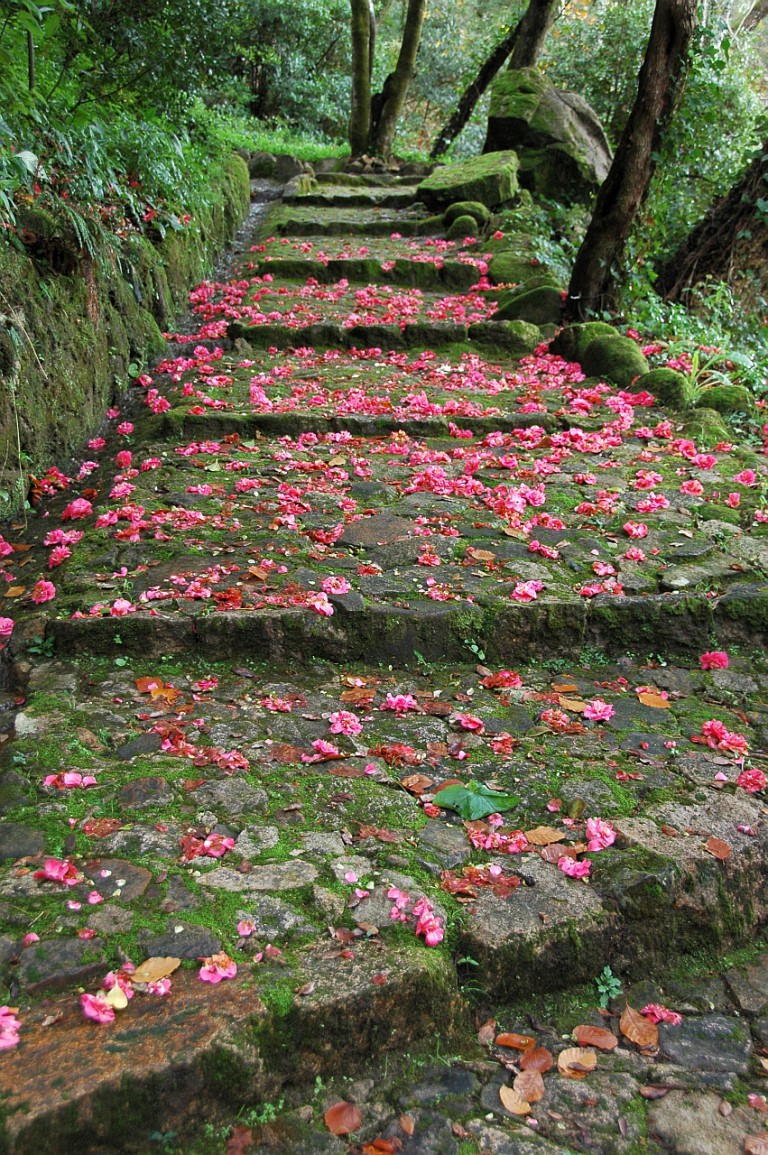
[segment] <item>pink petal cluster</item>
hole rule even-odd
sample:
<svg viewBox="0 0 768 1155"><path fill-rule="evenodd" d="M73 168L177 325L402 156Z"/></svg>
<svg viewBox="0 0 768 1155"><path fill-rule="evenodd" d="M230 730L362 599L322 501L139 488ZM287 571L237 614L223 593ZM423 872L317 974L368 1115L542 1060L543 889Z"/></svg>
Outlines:
<svg viewBox="0 0 768 1155"><path fill-rule="evenodd" d="M591 867L591 861L587 859L579 861L568 856L562 856L558 861L557 866L563 873L572 878L585 880L589 875Z"/></svg>
<svg viewBox="0 0 768 1155"><path fill-rule="evenodd" d="M62 860L52 857L46 859L42 868L34 873L35 878L62 883L67 886L73 886L83 881L83 875L79 872L70 859Z"/></svg>
<svg viewBox="0 0 768 1155"><path fill-rule="evenodd" d="M589 702L583 710L583 716L589 720L594 721L607 721L612 717L615 711L613 707L600 698L598 698Z"/></svg>
<svg viewBox="0 0 768 1155"><path fill-rule="evenodd" d="M747 739L742 735L728 730L724 723L716 719L710 719L702 724L701 731L706 743L710 748L722 750L743 756L748 753L748 746Z"/></svg>
<svg viewBox="0 0 768 1155"><path fill-rule="evenodd" d="M681 1025L682 1019L682 1015L672 1011L660 1004L648 1004L641 1009L640 1013L647 1017L656 1024L663 1022L673 1026Z"/></svg>
<svg viewBox="0 0 768 1155"><path fill-rule="evenodd" d="M17 1045L19 1041L19 1035L21 1024L14 1012L6 1004L0 1008L0 1050L5 1049L9 1049Z"/></svg>
<svg viewBox="0 0 768 1155"><path fill-rule="evenodd" d="M729 667L729 658L727 653L723 651L711 651L703 653L700 657L700 662L702 670L723 669Z"/></svg>
<svg viewBox="0 0 768 1155"><path fill-rule="evenodd" d="M640 539L646 537L648 533L648 527L644 523L628 521L622 527L629 537L635 539Z"/></svg>
<svg viewBox="0 0 768 1155"><path fill-rule="evenodd" d="M363 727L357 715L350 711L340 710L333 713L329 716L329 728L331 733L351 736L361 734Z"/></svg>
<svg viewBox="0 0 768 1155"><path fill-rule="evenodd" d="M106 1000L106 995L100 991L93 995L84 992L80 997L80 1002L83 1013L86 1017L100 1024L112 1022L115 1018L115 1010Z"/></svg>
<svg viewBox="0 0 768 1155"><path fill-rule="evenodd" d="M36 604L42 604L53 599L56 595L56 587L52 582L42 579L37 581L30 595L30 599Z"/></svg>
<svg viewBox="0 0 768 1155"><path fill-rule="evenodd" d="M343 595L350 591L351 586L348 580L342 576L330 576L323 579L322 583L322 588L325 593L331 595Z"/></svg>
<svg viewBox="0 0 768 1155"><path fill-rule="evenodd" d="M381 710L391 710L401 715L410 710L418 711L419 707L415 698L409 694L397 694L387 693L385 701L380 707Z"/></svg>
<svg viewBox="0 0 768 1155"><path fill-rule="evenodd" d="M768 783L768 778L764 772L755 768L745 768L738 776L736 780L736 784L749 793L757 793L765 790Z"/></svg>
<svg viewBox="0 0 768 1155"><path fill-rule="evenodd" d="M93 511L92 503L86 499L82 498L76 498L66 506L62 513L61 518L62 521L82 519L91 515Z"/></svg>
<svg viewBox="0 0 768 1155"><path fill-rule="evenodd" d="M57 789L80 788L84 788L97 785L97 779L92 775L88 774L84 775L77 771L66 771L55 774L48 775L44 778L43 785L47 787L56 787Z"/></svg>
<svg viewBox="0 0 768 1155"><path fill-rule="evenodd" d="M223 980L235 977L237 970L236 964L225 952L219 952L202 960L203 964L199 971L199 978L203 981L215 984Z"/></svg>
<svg viewBox="0 0 768 1155"><path fill-rule="evenodd" d="M591 852L597 852L602 850L613 844L616 839L616 832L609 824L599 818L589 818L586 824L586 832L588 840L588 844L587 849Z"/></svg>

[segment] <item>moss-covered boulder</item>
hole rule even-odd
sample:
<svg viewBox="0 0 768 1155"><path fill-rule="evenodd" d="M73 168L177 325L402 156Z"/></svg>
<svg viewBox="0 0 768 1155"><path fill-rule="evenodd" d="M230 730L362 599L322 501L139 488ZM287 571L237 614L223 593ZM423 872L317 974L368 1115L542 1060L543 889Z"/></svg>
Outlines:
<svg viewBox="0 0 768 1155"><path fill-rule="evenodd" d="M595 321L577 324L565 327L556 335L550 344L550 352L570 362L581 362L587 347L598 337L612 337L617 335L615 329L610 325L604 322Z"/></svg>
<svg viewBox="0 0 768 1155"><path fill-rule="evenodd" d="M518 292L497 309L493 316L493 320L524 320L536 325L560 323L562 312L562 293L560 289L548 284L529 289L523 286L523 291Z"/></svg>
<svg viewBox="0 0 768 1155"><path fill-rule="evenodd" d="M541 343L542 337L540 329L535 325L522 320L480 322L469 326L469 340L485 347L501 350L510 357L519 358L528 355Z"/></svg>
<svg viewBox="0 0 768 1155"><path fill-rule="evenodd" d="M443 235L444 230L444 220L442 214L436 214L422 219L418 224L416 231L416 235L427 236Z"/></svg>
<svg viewBox="0 0 768 1155"><path fill-rule="evenodd" d="M685 435L695 441L697 445L704 447L712 447L721 441L729 440L729 432L724 423L721 415L714 409L697 407L691 411L685 422Z"/></svg>
<svg viewBox="0 0 768 1155"><path fill-rule="evenodd" d="M449 205L444 214L444 219L446 226L452 225L455 220L463 216L469 216L480 226L487 224L491 216L490 210L485 205L478 201L460 201Z"/></svg>
<svg viewBox="0 0 768 1155"><path fill-rule="evenodd" d="M622 388L628 388L639 377L648 372L648 362L634 341L629 338L614 333L610 336L598 337L588 345L581 359L582 368L587 375L605 378Z"/></svg>
<svg viewBox="0 0 768 1155"><path fill-rule="evenodd" d="M746 387L734 384L723 384L707 388L702 394L697 406L714 410L723 415L729 415L735 413L743 413L751 416L756 413L756 407L754 395Z"/></svg>
<svg viewBox="0 0 768 1155"><path fill-rule="evenodd" d="M501 72L493 83L484 153L513 148L520 158L519 180L523 187L559 201L589 201L607 174L612 158L609 143L597 116L588 104L578 94L559 91L536 67Z"/></svg>
<svg viewBox="0 0 768 1155"><path fill-rule="evenodd" d="M518 159L513 151L498 152L488 152L483 156L469 159L454 165L439 167L418 186L417 197L432 211L443 210L454 203L462 201L478 201L492 210L511 199L517 190Z"/></svg>
<svg viewBox="0 0 768 1155"><path fill-rule="evenodd" d="M688 384L684 375L673 369L663 367L652 370L641 376L635 383L635 388L653 394L659 404L677 410L684 409L688 402Z"/></svg>
<svg viewBox="0 0 768 1155"><path fill-rule="evenodd" d="M496 253L489 264L489 277L493 284L518 284L528 278L535 267L532 263L534 259L530 238L524 237L514 237L511 242L509 247Z"/></svg>
<svg viewBox="0 0 768 1155"><path fill-rule="evenodd" d="M477 222L474 217L467 215L461 215L456 217L446 230L446 237L450 240L462 240L468 237L474 237L478 230Z"/></svg>

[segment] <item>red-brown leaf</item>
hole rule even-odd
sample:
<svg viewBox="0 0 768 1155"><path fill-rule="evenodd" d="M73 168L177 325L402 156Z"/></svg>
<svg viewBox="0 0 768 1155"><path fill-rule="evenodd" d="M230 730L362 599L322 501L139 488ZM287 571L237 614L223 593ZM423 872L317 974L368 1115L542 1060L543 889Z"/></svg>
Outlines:
<svg viewBox="0 0 768 1155"><path fill-rule="evenodd" d="M713 836L709 838L704 847L706 851L720 861L724 861L731 855L731 847L727 843L720 839Z"/></svg>
<svg viewBox="0 0 768 1155"><path fill-rule="evenodd" d="M595 1047L604 1051L610 1051L618 1045L619 1040L611 1031L601 1028L588 1025L578 1025L572 1033L575 1040L580 1047Z"/></svg>
<svg viewBox="0 0 768 1155"><path fill-rule="evenodd" d="M628 1040L644 1050L657 1048L659 1043L658 1027L651 1019L643 1015L627 1004L620 1020L620 1028L622 1033Z"/></svg>
<svg viewBox="0 0 768 1155"><path fill-rule="evenodd" d="M225 1155L243 1155L253 1146L254 1140L251 1130L247 1127L241 1124L235 1124L228 1139L225 1151Z"/></svg>
<svg viewBox="0 0 768 1155"><path fill-rule="evenodd" d="M519 1062L520 1069L524 1071L536 1071L543 1074L551 1070L554 1065L554 1058L550 1051L545 1047L537 1046L526 1052L521 1058Z"/></svg>
<svg viewBox="0 0 768 1155"><path fill-rule="evenodd" d="M350 1134L359 1129L362 1124L362 1113L356 1105L347 1101L340 1101L332 1106L325 1112L324 1119L327 1128L335 1135L345 1135Z"/></svg>
<svg viewBox="0 0 768 1155"><path fill-rule="evenodd" d="M495 1039L496 1045L503 1046L522 1051L527 1051L531 1049L535 1046L536 1040L532 1037L516 1033L502 1032Z"/></svg>

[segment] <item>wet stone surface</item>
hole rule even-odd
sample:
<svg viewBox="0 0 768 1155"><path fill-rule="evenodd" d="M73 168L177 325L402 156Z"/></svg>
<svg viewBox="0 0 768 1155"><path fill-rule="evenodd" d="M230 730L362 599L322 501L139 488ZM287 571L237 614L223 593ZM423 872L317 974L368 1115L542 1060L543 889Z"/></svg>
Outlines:
<svg viewBox="0 0 768 1155"><path fill-rule="evenodd" d="M759 425L712 446L689 439L681 415L664 412L650 395L590 379L549 352L529 326L514 357L491 317L498 293L484 278L491 251L416 234L425 214L392 179L379 188L318 186L305 201L297 192L240 245L228 282L204 284L166 357L146 372L73 478L52 472L23 544L0 559L16 629L5 649L8 733L0 749L0 999L22 1026L0 1027L0 1091L9 1098L3 1143L10 1154L223 1155L224 1151L437 1155L735 1155L767 1128L763 1061L768 1053L766 901L768 709L765 465ZM322 1117L340 1099L358 1104L363 1120L349 1140L331 1135ZM567 1058L586 1026L610 1031L616 1043ZM151 958L160 979L132 980L133 968Z"/></svg>

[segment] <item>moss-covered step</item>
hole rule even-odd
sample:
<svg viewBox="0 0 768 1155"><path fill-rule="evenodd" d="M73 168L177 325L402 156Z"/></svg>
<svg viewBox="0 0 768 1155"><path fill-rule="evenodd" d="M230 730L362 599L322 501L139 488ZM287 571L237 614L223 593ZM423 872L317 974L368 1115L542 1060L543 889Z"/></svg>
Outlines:
<svg viewBox="0 0 768 1155"><path fill-rule="evenodd" d="M407 209L415 203L417 186L402 186L395 188L358 188L354 189L325 185L320 189L313 189L307 192L298 191L291 194L284 194L283 199L285 204L331 208L361 207L368 208Z"/></svg>
<svg viewBox="0 0 768 1155"><path fill-rule="evenodd" d="M431 211L441 211L458 202L479 202L492 210L511 200L517 190L518 161L515 152L508 151L490 153L451 165L438 168L418 186L418 197Z"/></svg>
<svg viewBox="0 0 768 1155"><path fill-rule="evenodd" d="M444 288L459 290L468 289L478 281L480 273L475 265L454 260L446 260L435 263L426 261L413 261L403 258L384 262L368 257L331 258L322 261L296 257L274 257L269 259L248 261L252 271L261 275L267 273L282 280L305 281L309 276L322 283L334 283L343 278L360 285L375 282L421 288L426 290Z"/></svg>
<svg viewBox="0 0 768 1155"><path fill-rule="evenodd" d="M416 236L429 217L425 211L414 208L406 212L383 208L320 208L297 204L281 206L271 211L260 228L259 233L263 238L275 233L280 236L369 237L385 237L395 233L401 236ZM432 231L439 234L442 230L442 218Z"/></svg>

